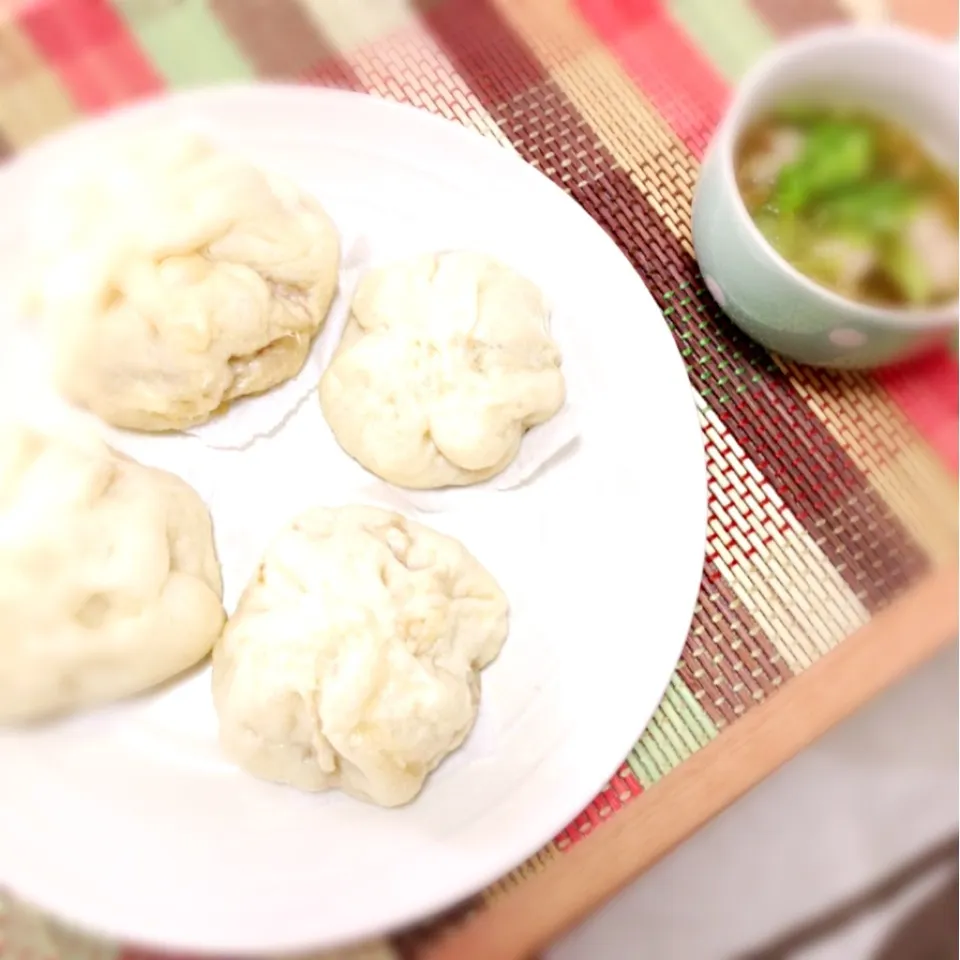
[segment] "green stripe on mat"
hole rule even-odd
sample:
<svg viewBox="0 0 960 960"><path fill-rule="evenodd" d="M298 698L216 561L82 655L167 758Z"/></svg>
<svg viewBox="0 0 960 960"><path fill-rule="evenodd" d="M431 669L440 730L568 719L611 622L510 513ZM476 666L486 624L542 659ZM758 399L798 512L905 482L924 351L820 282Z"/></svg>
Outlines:
<svg viewBox="0 0 960 960"><path fill-rule="evenodd" d="M677 673L675 673L661 703L649 724L643 736L627 759L628 766L646 789L717 736L717 729Z"/></svg>
<svg viewBox="0 0 960 960"><path fill-rule="evenodd" d="M729 82L736 82L753 63L775 43L775 37L746 0L668 0L668 8L672 16L708 57L715 69Z"/></svg>
<svg viewBox="0 0 960 960"><path fill-rule="evenodd" d="M115 6L170 87L184 87L224 81L254 79L256 74L209 7L207 0L182 0L162 9L118 2Z"/></svg>

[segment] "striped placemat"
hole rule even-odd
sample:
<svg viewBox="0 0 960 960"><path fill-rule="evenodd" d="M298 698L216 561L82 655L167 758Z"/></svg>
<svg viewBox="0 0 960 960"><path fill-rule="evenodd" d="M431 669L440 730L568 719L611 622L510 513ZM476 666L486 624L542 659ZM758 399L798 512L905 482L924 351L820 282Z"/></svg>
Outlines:
<svg viewBox="0 0 960 960"><path fill-rule="evenodd" d="M956 33L956 4L948 0L317 0L0 0L0 157L75 119L163 89L228 80L295 79L352 89L414 104L478 130L516 152L566 189L613 236L658 301L689 369L705 439L709 474L709 540L700 596L684 654L658 712L622 767L587 810L541 853L481 896L498 897L576 843L844 638L931 566L955 554L957 538L957 360L950 350L877 375L824 373L783 362L748 340L727 322L705 290L692 256L689 207L698 164L734 83L746 68L781 37L829 21L893 19L946 37ZM89 960L142 954L77 937L21 908L0 902L0 955L6 960ZM371 958L409 950L415 936L369 947Z"/></svg>

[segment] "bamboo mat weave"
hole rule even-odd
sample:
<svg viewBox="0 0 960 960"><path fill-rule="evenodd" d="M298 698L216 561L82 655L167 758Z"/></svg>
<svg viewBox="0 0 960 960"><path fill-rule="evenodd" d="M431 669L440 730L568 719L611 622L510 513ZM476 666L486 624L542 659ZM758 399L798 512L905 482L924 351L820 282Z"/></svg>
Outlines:
<svg viewBox="0 0 960 960"><path fill-rule="evenodd" d="M701 589L688 642L664 700L616 776L581 815L540 854L479 898L499 897L612 816L851 633L931 567L955 555L957 539L957 360L950 350L877 375L825 373L784 363L744 337L726 321L706 291L691 254L690 205L698 164L734 83L748 66L778 40L804 28L836 21L888 18L946 37L956 32L956 4L948 0L250 0L0 0L0 159L73 120L158 91L225 80L292 79L362 91L414 104L480 131L515 151L566 189L616 240L660 305L688 367L705 439L709 476L709 539ZM135 960L143 954L78 937L0 899L0 956L5 960ZM361 955L388 957L412 950L416 937L404 936Z"/></svg>

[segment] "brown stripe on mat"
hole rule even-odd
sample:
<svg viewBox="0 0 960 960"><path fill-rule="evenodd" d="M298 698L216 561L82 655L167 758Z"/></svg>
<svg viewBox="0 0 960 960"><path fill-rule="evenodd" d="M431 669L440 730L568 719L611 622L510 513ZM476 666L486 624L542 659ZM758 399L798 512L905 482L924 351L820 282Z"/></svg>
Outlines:
<svg viewBox="0 0 960 960"><path fill-rule="evenodd" d="M512 141L520 155L564 186L616 241L661 305L687 361L692 381L736 440L869 609L878 609L925 565L922 553L764 349L741 333L723 316L704 289L697 267L612 155L600 144L593 130L523 42L498 15L488 0L451 0L429 13L424 18L438 43L485 108ZM582 173L573 179L563 175L574 162Z"/></svg>
<svg viewBox="0 0 960 960"><path fill-rule="evenodd" d="M849 17L838 0L752 0L753 6L762 18L766 21L777 35L786 36L805 30L848 21Z"/></svg>
<svg viewBox="0 0 960 960"><path fill-rule="evenodd" d="M424 22L447 54L487 109L496 108L502 117L506 115L506 107L515 96L520 96L544 81L545 75L541 65L532 57L524 44L501 19L488 0L448 0L436 7L421 6Z"/></svg>
<svg viewBox="0 0 960 960"><path fill-rule="evenodd" d="M690 633L678 669L683 682L690 688L700 705L718 728L725 726L772 693L792 675L789 667L713 564L707 560Z"/></svg>
<svg viewBox="0 0 960 960"><path fill-rule="evenodd" d="M360 85L353 71L314 23L298 0L209 0L212 10L260 76L266 79L306 78L313 82L349 89L360 89Z"/></svg>
<svg viewBox="0 0 960 960"><path fill-rule="evenodd" d="M524 159L563 185L564 159L585 179L601 176L615 164L613 157L598 144L595 133L519 37L515 35L486 0L448 0L439 7L425 12L424 21L438 45L480 101L487 112L509 138Z"/></svg>
<svg viewBox="0 0 960 960"><path fill-rule="evenodd" d="M749 442L759 449L753 460L784 500L790 503L799 521L842 573L847 582L869 610L875 611L927 570L929 560L894 513L836 442L825 442L826 426L799 398L787 375L779 371L743 394L734 397L725 409L725 422L741 443ZM764 423L777 432L765 437L755 436ZM766 452L760 452L759 444L765 444Z"/></svg>

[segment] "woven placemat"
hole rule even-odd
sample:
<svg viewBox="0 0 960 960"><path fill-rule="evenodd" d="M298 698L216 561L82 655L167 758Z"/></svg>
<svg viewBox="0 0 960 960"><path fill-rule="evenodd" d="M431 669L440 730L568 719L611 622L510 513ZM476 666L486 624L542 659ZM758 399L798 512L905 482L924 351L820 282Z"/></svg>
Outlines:
<svg viewBox="0 0 960 960"><path fill-rule="evenodd" d="M957 538L957 361L950 350L876 376L823 373L777 360L732 327L706 292L692 256L689 204L699 161L737 77L779 38L824 22L891 15L913 26L949 37L957 28L953 0L380 0L9 0L0 4L0 157L86 114L165 89L226 80L293 79L357 90L411 103L478 130L516 152L566 189L612 235L659 303L689 370L705 438L709 475L709 537L702 587L685 651L658 712L617 774L582 815L534 859L482 895L496 898L569 848L843 639L930 567L955 555ZM0 955L6 960L74 960L142 954L87 941L10 904L0 910ZM409 952L415 939L405 936L394 947ZM395 948L382 944L370 956L390 956Z"/></svg>

